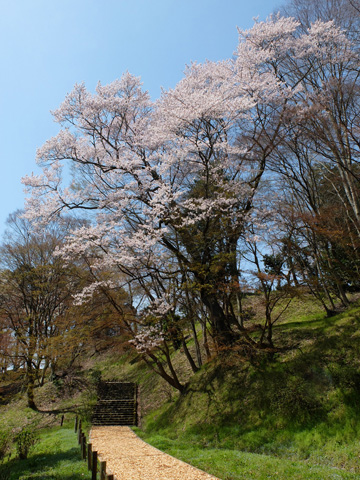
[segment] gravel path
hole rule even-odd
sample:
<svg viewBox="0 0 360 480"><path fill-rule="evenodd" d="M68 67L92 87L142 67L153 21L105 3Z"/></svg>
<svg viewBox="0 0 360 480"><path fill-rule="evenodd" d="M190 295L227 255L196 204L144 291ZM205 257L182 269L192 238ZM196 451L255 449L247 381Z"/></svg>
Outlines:
<svg viewBox="0 0 360 480"><path fill-rule="evenodd" d="M129 427L110 426L108 427L92 427L90 434L90 440L93 451L97 451L101 461L106 461L107 465L107 473L111 472L115 477L116 480L220 480L215 477L210 475L164 453L141 440Z"/></svg>

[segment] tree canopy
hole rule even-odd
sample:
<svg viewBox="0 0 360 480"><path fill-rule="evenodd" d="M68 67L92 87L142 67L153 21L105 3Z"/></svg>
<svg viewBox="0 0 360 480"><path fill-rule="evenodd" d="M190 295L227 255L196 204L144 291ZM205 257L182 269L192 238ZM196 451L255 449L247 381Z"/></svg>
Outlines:
<svg viewBox="0 0 360 480"><path fill-rule="evenodd" d="M82 84L76 85L53 115L62 130L38 150L37 161L43 168L43 175L32 175L22 180L31 194L27 202L25 217L40 225L70 212L84 216L88 220L70 232L59 252L64 262L85 261L94 279L76 298L79 303L87 301L97 291L105 292L113 306L119 305L110 292L120 290L126 292L129 316L125 326L133 342L149 363L173 385L181 390L182 386L172 367L169 350L182 344L192 369L196 371L202 362L196 325L201 324L205 350L210 356L208 335L216 350L239 344L251 349L275 349L272 341L273 309L281 298L290 301L297 288L310 290L330 314L338 300L346 306L348 291L359 286L359 241L360 237L359 170L360 125L359 120L359 43L342 15L343 22L319 17L320 6L306 13L301 2L294 1L290 12L298 12L297 18L275 15L245 31L239 30L239 42L233 57L223 61L189 65L180 83L153 102L137 77L127 73L108 85L98 85L94 94ZM260 290L265 297L266 315L258 336L247 326L242 306L243 294ZM195 359L186 348L185 330L191 331L197 348ZM167 372L159 358L167 358Z"/></svg>

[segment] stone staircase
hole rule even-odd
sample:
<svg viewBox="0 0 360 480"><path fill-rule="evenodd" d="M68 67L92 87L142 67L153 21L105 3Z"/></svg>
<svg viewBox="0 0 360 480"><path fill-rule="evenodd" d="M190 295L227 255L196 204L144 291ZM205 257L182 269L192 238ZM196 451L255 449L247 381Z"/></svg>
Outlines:
<svg viewBox="0 0 360 480"><path fill-rule="evenodd" d="M98 401L94 409L92 417L92 424L98 426L123 425L137 425L137 389L136 384L132 383L108 382L100 382L98 386Z"/></svg>

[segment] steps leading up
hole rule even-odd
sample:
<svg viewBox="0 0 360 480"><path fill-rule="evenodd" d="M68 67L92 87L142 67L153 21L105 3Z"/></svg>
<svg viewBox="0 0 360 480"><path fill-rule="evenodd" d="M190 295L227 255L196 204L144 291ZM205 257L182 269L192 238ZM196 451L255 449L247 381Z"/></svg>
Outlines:
<svg viewBox="0 0 360 480"><path fill-rule="evenodd" d="M92 424L99 426L122 425L137 425L137 397L136 399L137 389L136 384L132 383L110 382L100 382L98 386L98 401L94 409L92 419Z"/></svg>

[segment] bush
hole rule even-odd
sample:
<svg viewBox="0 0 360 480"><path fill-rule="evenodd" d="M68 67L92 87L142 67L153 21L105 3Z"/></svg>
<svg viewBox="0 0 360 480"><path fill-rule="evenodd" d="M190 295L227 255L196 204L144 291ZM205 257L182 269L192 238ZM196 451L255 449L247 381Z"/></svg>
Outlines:
<svg viewBox="0 0 360 480"><path fill-rule="evenodd" d="M9 480L10 478L11 473L10 470L5 470L1 472L0 473L0 480Z"/></svg>
<svg viewBox="0 0 360 480"><path fill-rule="evenodd" d="M28 428L24 428L15 436L15 440L18 457L21 459L26 459L33 448L39 440L36 434Z"/></svg>
<svg viewBox="0 0 360 480"><path fill-rule="evenodd" d="M9 432L1 431L0 434L0 464L4 459L10 452L11 436L10 438Z"/></svg>
<svg viewBox="0 0 360 480"><path fill-rule="evenodd" d="M314 386L311 382L308 382L299 376L289 375L288 378L284 378L282 383L276 381L276 388L271 393L270 400L272 410L285 419L296 424L305 424L319 418L322 412L321 403L317 397Z"/></svg>

